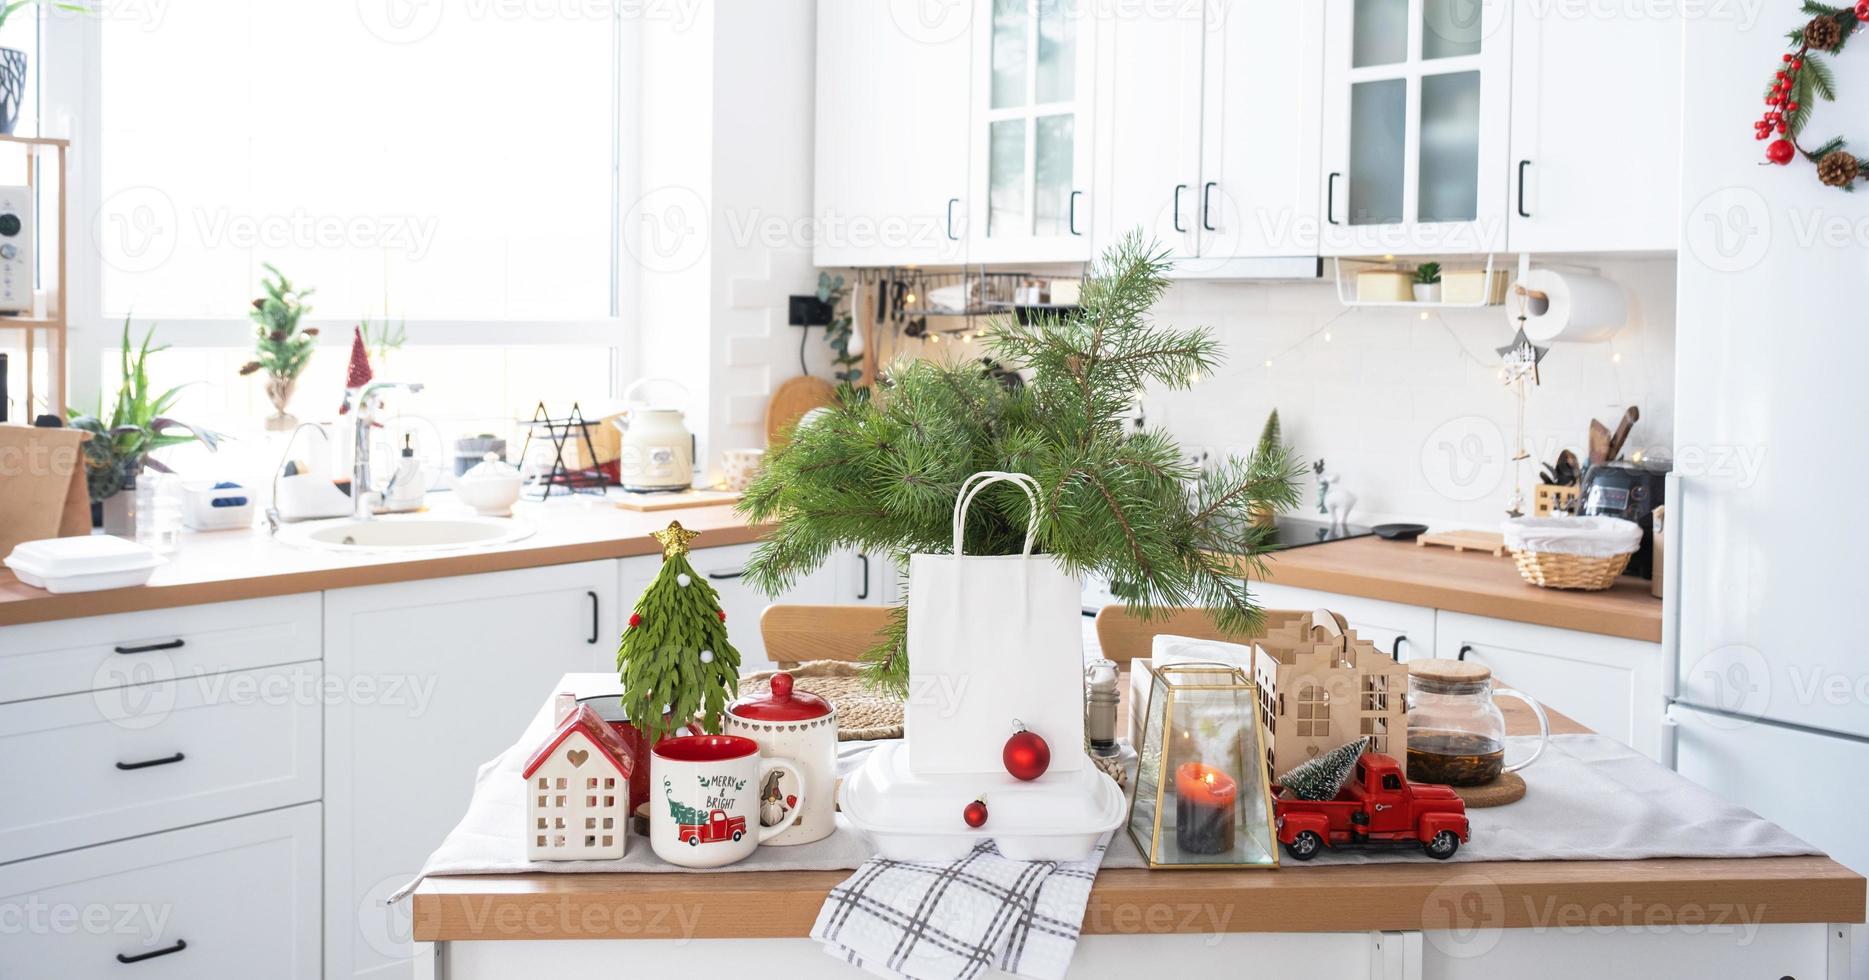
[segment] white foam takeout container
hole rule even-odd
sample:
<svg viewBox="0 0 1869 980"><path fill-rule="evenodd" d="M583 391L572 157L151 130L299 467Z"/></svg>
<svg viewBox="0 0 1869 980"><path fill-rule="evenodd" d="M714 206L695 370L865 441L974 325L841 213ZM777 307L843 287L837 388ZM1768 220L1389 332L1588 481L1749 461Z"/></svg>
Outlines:
<svg viewBox="0 0 1869 980"><path fill-rule="evenodd" d="M1121 825L1127 813L1124 793L1114 781L1093 766L1070 772L1050 772L1034 781L1020 781L1006 773L916 775L909 770L906 743L898 740L877 744L862 767L845 778L838 795L842 812L852 825L865 834L884 859L938 863L962 858L983 840L995 840L1002 855L1011 860L1073 861L1089 857L1103 834ZM988 806L988 821L980 828L967 827L962 815L967 804L982 797Z"/></svg>
<svg viewBox="0 0 1869 980"><path fill-rule="evenodd" d="M4 561L24 584L54 593L86 592L143 585L165 560L148 547L123 538L105 535L83 535L23 542L16 546Z"/></svg>

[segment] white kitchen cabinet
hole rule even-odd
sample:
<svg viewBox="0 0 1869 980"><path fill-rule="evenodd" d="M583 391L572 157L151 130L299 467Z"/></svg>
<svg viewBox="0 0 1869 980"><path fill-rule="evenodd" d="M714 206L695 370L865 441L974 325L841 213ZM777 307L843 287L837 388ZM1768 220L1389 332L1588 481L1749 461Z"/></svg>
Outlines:
<svg viewBox="0 0 1869 980"><path fill-rule="evenodd" d="M1542 0L1518 0L1513 4L1510 179L1513 185L1508 244L1514 252L1674 250L1678 243L1680 114L1672 109L1680 98L1682 25L1678 8L1614 6L1591 16ZM1664 108L1656 112L1609 111L1633 98Z"/></svg>
<svg viewBox="0 0 1869 980"><path fill-rule="evenodd" d="M1084 261L1090 258L1090 202L1084 200L1092 183L1096 30L1093 0L975 0L970 122L966 138L970 154L966 261L991 263Z"/></svg>
<svg viewBox="0 0 1869 980"><path fill-rule="evenodd" d="M1505 248L1511 68L1511 7L1504 3L1472 3L1465 0L1327 0L1322 115L1323 224L1321 250L1326 255L1488 252Z"/></svg>
<svg viewBox="0 0 1869 980"><path fill-rule="evenodd" d="M1319 120L1324 15L1320 4L1224 0L1146 13L1112 4L1100 18L1096 193L1096 237L1101 248L1138 228L1166 248L1182 275L1224 275L1229 260L1317 256ZM1315 262L1292 268L1293 274L1315 273Z"/></svg>
<svg viewBox="0 0 1869 980"><path fill-rule="evenodd" d="M814 263L819 266L951 265L964 261L968 185L973 1L938 3L819 0L817 7Z"/></svg>
<svg viewBox="0 0 1869 980"><path fill-rule="evenodd" d="M1429 608L1266 583L1254 582L1251 587L1252 594L1262 608L1307 611L1323 608L1343 615L1358 634L1399 661L1435 656L1436 612Z"/></svg>
<svg viewBox="0 0 1869 980"><path fill-rule="evenodd" d="M601 561L338 590L325 593L324 629L326 682L340 693L327 704L323 794L326 808L324 922L327 977L409 976L411 951L408 904L387 907L386 897L414 877L426 857L461 817L470 797L474 767L508 748L564 673L613 670L619 626L617 561Z"/></svg>
<svg viewBox="0 0 1869 980"><path fill-rule="evenodd" d="M12 914L0 939L0 976L70 980L230 980L262 977L283 980L317 980L319 973L320 806L311 803L0 866L0 907Z"/></svg>
<svg viewBox="0 0 1869 980"><path fill-rule="evenodd" d="M731 640L740 654L742 673L771 669L759 629L760 618L767 606L774 603L836 605L882 602L889 584L883 561L847 551L835 551L821 567L804 576L778 598L771 598L748 584L743 574L757 547L756 543L696 549L689 554L690 563L718 593ZM659 554L622 559L619 565L618 587L619 607L627 614L658 573L663 560ZM614 642L611 662L601 669L614 669Z"/></svg>
<svg viewBox="0 0 1869 980"><path fill-rule="evenodd" d="M1653 759L1663 759L1664 665L1661 644L1442 611L1436 614L1436 656L1478 662L1490 667L1495 677L1567 715L1596 732L1626 744Z"/></svg>

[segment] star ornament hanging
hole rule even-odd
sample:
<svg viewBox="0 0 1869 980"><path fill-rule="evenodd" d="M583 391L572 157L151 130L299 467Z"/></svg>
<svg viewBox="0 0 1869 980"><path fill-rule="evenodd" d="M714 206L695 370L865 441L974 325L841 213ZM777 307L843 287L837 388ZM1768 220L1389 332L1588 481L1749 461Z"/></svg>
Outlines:
<svg viewBox="0 0 1869 980"><path fill-rule="evenodd" d="M690 542L700 534L686 529L677 521L671 521L670 525L663 530L650 533L662 545L664 560L688 554L690 547Z"/></svg>
<svg viewBox="0 0 1869 980"><path fill-rule="evenodd" d="M1496 352L1502 359L1508 384L1520 379L1529 373L1535 385L1540 383L1539 364L1550 348L1536 346L1530 341L1521 325L1512 341L1508 345L1496 348Z"/></svg>

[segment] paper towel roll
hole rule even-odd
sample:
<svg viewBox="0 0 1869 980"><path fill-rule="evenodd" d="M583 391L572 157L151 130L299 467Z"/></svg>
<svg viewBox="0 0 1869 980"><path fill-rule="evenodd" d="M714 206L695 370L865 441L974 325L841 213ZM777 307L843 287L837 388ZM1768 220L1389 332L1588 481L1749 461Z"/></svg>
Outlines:
<svg viewBox="0 0 1869 980"><path fill-rule="evenodd" d="M1582 273L1562 273L1549 269L1533 269L1520 279L1505 305L1509 322L1516 328L1523 298L1526 318L1524 325L1527 336L1535 342L1562 341L1605 341L1626 324L1627 300L1624 288L1613 281ZM1532 295L1520 297L1520 289Z"/></svg>

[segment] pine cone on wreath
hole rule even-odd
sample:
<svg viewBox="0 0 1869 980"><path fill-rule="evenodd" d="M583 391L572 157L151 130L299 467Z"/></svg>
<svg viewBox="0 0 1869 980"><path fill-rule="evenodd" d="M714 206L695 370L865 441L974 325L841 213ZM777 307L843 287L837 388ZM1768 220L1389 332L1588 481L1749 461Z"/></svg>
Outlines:
<svg viewBox="0 0 1869 980"><path fill-rule="evenodd" d="M1811 20L1804 29L1803 36L1804 43L1813 49L1824 51L1832 51L1842 41L1842 28L1838 21L1831 15L1819 15Z"/></svg>
<svg viewBox="0 0 1869 980"><path fill-rule="evenodd" d="M1835 187L1845 187L1857 178L1860 170L1860 164L1853 154L1843 150L1836 150L1822 156L1817 165L1817 174L1823 184Z"/></svg>

